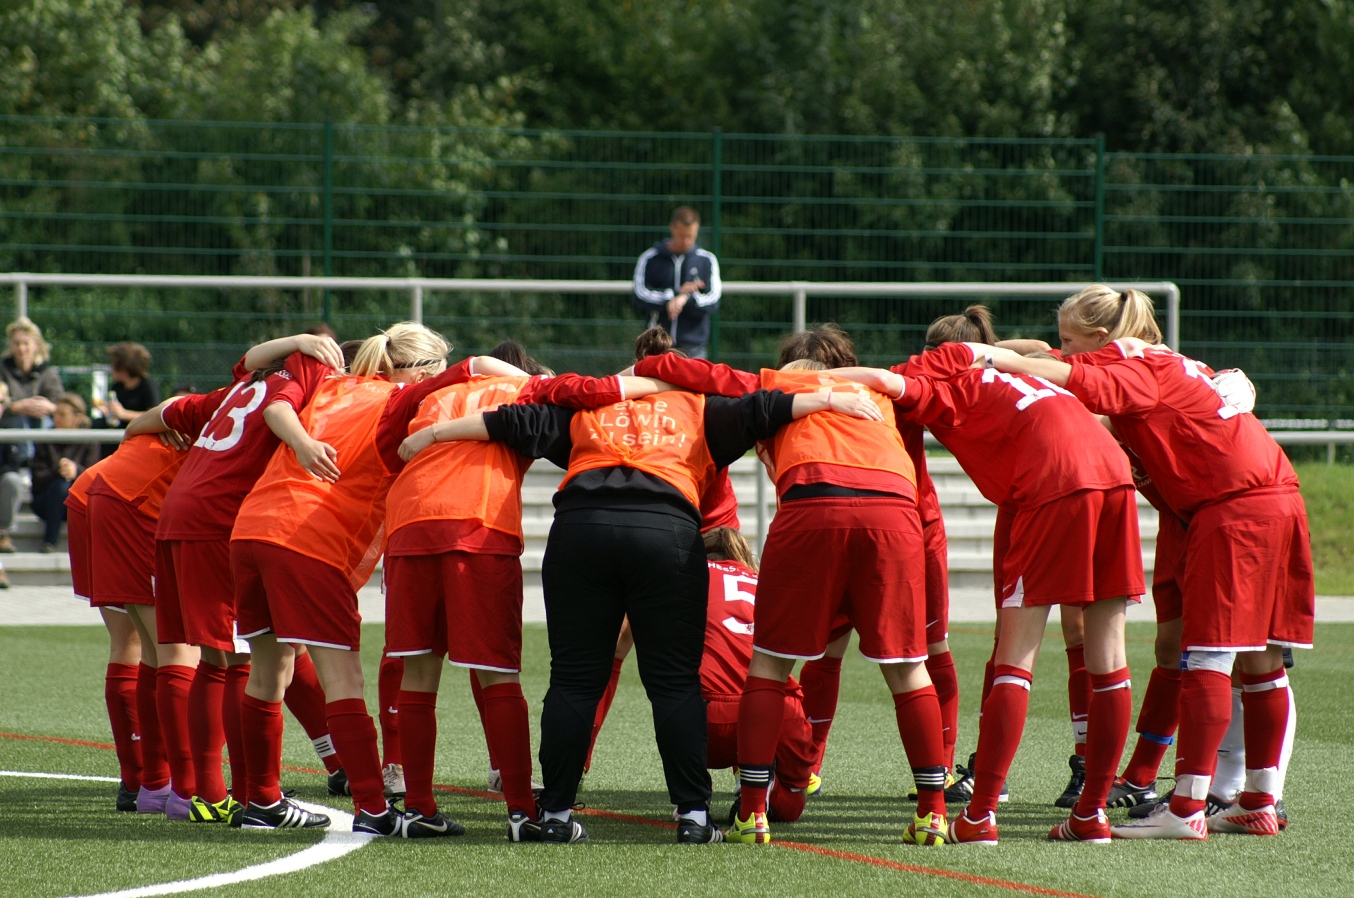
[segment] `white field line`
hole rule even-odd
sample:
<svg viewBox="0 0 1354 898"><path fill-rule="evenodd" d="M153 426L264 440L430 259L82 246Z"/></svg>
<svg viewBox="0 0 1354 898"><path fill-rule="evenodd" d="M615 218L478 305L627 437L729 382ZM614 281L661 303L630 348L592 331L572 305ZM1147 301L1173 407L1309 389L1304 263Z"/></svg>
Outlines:
<svg viewBox="0 0 1354 898"><path fill-rule="evenodd" d="M265 863L249 866L233 872L220 873L194 878L83 896L79 898L142 898L218 888L295 872L341 857L359 849L376 837L351 832L352 815L326 806L297 802L307 809L329 815L332 822L321 842L290 855ZM60 779L105 782L118 782L118 778L15 771L0 771L0 776L25 778Z"/></svg>

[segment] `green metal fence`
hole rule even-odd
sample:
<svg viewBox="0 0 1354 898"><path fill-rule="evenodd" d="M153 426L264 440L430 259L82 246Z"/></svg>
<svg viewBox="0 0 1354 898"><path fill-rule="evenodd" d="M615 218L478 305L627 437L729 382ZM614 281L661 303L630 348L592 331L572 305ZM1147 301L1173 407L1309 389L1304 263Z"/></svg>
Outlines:
<svg viewBox="0 0 1354 898"><path fill-rule="evenodd" d="M1354 159L1304 156L1192 156L1107 153L1096 140L980 140L647 133L442 130L336 125L267 125L0 117L0 271L546 278L626 278L641 251L662 235L672 206L691 203L704 214L702 242L720 255L726 280L1001 281L1173 280L1183 286L1182 349L1216 365L1243 365L1259 385L1263 415L1354 419L1349 333L1354 327ZM103 343L128 337L151 345L161 379L214 382L243 343L327 318L347 337L405 315L405 297L277 291L255 295L46 289L30 298L34 316L55 336L63 362L96 361ZM640 323L622 297L438 295L428 297L425 318L472 352L514 335L559 368L601 372L618 364ZM955 308L953 300L848 299L812 300L810 320L837 319L852 330L867 360L889 362L915 350L928 320ZM765 362L790 321L789 300L739 298L722 308L716 348L722 359L749 366ZM1000 326L1008 333L1053 337L1051 303L992 296Z"/></svg>

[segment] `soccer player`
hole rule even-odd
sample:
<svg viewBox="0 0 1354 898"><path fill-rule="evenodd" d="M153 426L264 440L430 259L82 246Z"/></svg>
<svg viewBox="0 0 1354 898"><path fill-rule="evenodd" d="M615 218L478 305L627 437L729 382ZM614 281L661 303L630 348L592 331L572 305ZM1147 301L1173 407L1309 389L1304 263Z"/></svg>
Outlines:
<svg viewBox="0 0 1354 898"><path fill-rule="evenodd" d="M992 360L999 370L1041 377L1074 393L1092 412L1107 415L1119 439L1137 456L1167 505L1187 523L1181 591L1183 602L1181 704L1191 710L1181 721L1174 793L1148 818L1113 828L1116 837L1204 840L1210 831L1277 835L1276 792L1289 703L1282 647L1310 647L1313 635L1314 589L1306 514L1295 473L1282 451L1252 414L1241 413L1218 396L1207 367L1161 346L1150 299L1140 292L1093 285L1063 301L1058 324L1068 362L1025 358L993 349ZM1235 662L1240 665L1245 712L1246 782L1236 804L1206 819L1204 811L1219 747L1230 719L1230 680Z"/></svg>
<svg viewBox="0 0 1354 898"><path fill-rule="evenodd" d="M423 400L400 454L408 463L392 485L386 507L386 557L387 653L405 663L398 704L407 782L405 835L412 837L437 835L438 808L432 790L436 732L435 708L443 658L472 672L479 684L483 723L508 810L508 840L516 842L541 840L532 781L527 704L520 686L522 606L521 483L532 461L496 442L441 441L441 425L506 404L551 401L583 408L615 403L658 386L635 378L550 377L524 353L513 353L532 375L482 376L435 391Z"/></svg>
<svg viewBox="0 0 1354 898"><path fill-rule="evenodd" d="M246 643L236 638L234 591L229 558L229 535L240 506L280 442L261 420L266 405L281 400L302 409L325 376L344 366L342 352L332 338L303 334L265 342L250 349L232 371L232 382L204 428L199 428L179 474L166 493L157 528L157 625L164 643L181 646L171 664L196 667L194 674L176 670L176 684L188 679L190 685L170 692L168 715L184 725L171 725L172 738L185 738L194 769L193 793L188 796L188 819L197 822L235 821L245 802L246 768L238 710L250 669ZM288 693L288 704L306 728L330 774L338 770L338 759L330 744L323 712L324 696L308 658L299 663ZM164 413L172 406L165 403L132 421L128 434L163 432L172 428ZM221 749L227 746L234 797L228 795L221 773Z"/></svg>
<svg viewBox="0 0 1354 898"><path fill-rule="evenodd" d="M700 533L699 501L717 471L743 455L758 439L769 438L789 422L817 411L877 419L881 410L855 391L791 395L763 390L737 400L666 391L594 411L573 412L556 406L513 405L439 425L444 438L502 441L524 455L549 458L568 470L556 504L543 573L551 648L551 683L543 708L540 758L546 786L541 797L543 841L566 843L584 841L587 832L571 815L599 699L607 681L622 620L628 617L638 651L640 674L654 708L655 729L671 800L678 810L678 842L694 844L723 841L723 834L709 821L710 778L705 764L706 718L699 677L709 577ZM778 706L772 756L781 715Z"/></svg>
<svg viewBox="0 0 1354 898"><path fill-rule="evenodd" d="M754 613L758 578L756 561L749 545L737 530L718 526L703 532L710 577L705 634L705 652L701 665L701 688L706 701L709 735L707 766L713 769L737 767L739 705L753 651ZM802 815L817 755L811 726L806 718L799 684L791 677L787 679L784 714L771 785L768 792L768 817L771 821L794 822ZM730 821L740 816L738 799L730 810Z"/></svg>

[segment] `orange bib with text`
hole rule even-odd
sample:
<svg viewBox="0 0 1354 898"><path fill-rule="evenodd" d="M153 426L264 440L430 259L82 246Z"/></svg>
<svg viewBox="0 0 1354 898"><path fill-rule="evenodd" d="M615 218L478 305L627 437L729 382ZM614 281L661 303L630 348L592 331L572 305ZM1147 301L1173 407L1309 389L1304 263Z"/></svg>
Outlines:
<svg viewBox="0 0 1354 898"><path fill-rule="evenodd" d="M915 485L916 479L915 469L896 427L892 400L863 386L820 371L782 371L763 369L760 374L763 388L769 390L778 389L789 394L843 391L852 391L868 396L880 409L884 420L880 423L828 411L805 416L782 428L772 440L763 444L761 454L772 470L772 478L778 482L792 468L805 464L823 464L889 472L901 476Z"/></svg>
<svg viewBox="0 0 1354 898"><path fill-rule="evenodd" d="M500 443L473 441L436 442L415 457L397 477L387 500L386 528L388 535L413 522L453 519L478 521L486 527L523 538L521 523L521 486L531 461ZM441 422L451 421L515 402L529 377L480 377L439 390L424 399L408 430L411 434Z"/></svg>
<svg viewBox="0 0 1354 898"><path fill-rule="evenodd" d="M634 468L656 476L676 488L696 508L700 508L700 498L715 476L715 466L703 436L705 400L704 395L670 390L640 399L628 400L595 410L579 411L574 415L571 426L572 449L567 473L561 487L582 471L621 466Z"/></svg>
<svg viewBox="0 0 1354 898"><path fill-rule="evenodd" d="M388 400L398 385L384 380L334 376L323 383L299 417L310 436L335 448L341 476L335 484L316 480L299 465L290 446L280 445L266 469L240 508L231 539L253 539L275 544L341 569L355 590L365 583L383 552L386 496L395 476L387 469L374 440Z"/></svg>

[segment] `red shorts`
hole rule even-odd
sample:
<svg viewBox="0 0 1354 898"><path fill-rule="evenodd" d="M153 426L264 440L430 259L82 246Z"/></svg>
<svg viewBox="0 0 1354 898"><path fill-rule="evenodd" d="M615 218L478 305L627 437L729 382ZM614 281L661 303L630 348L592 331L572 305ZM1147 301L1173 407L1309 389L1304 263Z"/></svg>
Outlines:
<svg viewBox="0 0 1354 898"><path fill-rule="evenodd" d="M102 494L91 494L89 498L90 547L89 551L91 606L132 605L155 606L154 581L155 564L154 537L156 523L119 498Z"/></svg>
<svg viewBox="0 0 1354 898"><path fill-rule="evenodd" d="M921 527L915 504L906 499L864 498L805 498L784 503L771 523L764 549L757 598L755 648L773 656L809 660L823 656L839 614L849 618L859 636L859 650L868 659L885 664L926 659L925 610L925 566Z"/></svg>
<svg viewBox="0 0 1354 898"><path fill-rule="evenodd" d="M157 540L157 624L161 643L184 643L231 652L237 651L235 636L235 600L229 540Z"/></svg>
<svg viewBox="0 0 1354 898"><path fill-rule="evenodd" d="M1306 648L1312 645L1314 625L1314 582L1305 505L1297 489L1270 487L1200 509L1189 524L1186 547L1186 567L1180 584L1184 599L1182 648L1187 651L1230 650L1260 650L1270 644Z"/></svg>
<svg viewBox="0 0 1354 898"><path fill-rule="evenodd" d="M1162 623L1179 619L1183 613L1180 583L1183 575L1185 546L1187 535L1185 528L1179 517L1172 513L1161 513L1159 517L1153 572L1152 591L1156 622Z"/></svg>
<svg viewBox="0 0 1354 898"><path fill-rule="evenodd" d="M775 755L775 773L776 787L769 798L769 809L777 820L793 823L802 814L806 789L817 755L813 747L812 730L806 719L801 701L797 696L786 694L785 713ZM737 718L738 700L709 701L708 712L711 721L708 726L707 766L713 770L737 766Z"/></svg>
<svg viewBox="0 0 1354 898"><path fill-rule="evenodd" d="M1016 507L1010 521L1010 534L999 567L1002 584L1002 608L1056 605L1086 606L1097 600L1126 596L1136 601L1145 591L1135 494L1131 485L1108 490L1082 490L1034 507Z"/></svg>
<svg viewBox="0 0 1354 898"><path fill-rule="evenodd" d="M357 596L345 574L335 567L290 549L261 541L240 539L230 542L231 562L239 633L245 638L272 632L280 642L297 643L357 651L360 646L361 624Z"/></svg>
<svg viewBox="0 0 1354 898"><path fill-rule="evenodd" d="M387 556L385 563L386 605L386 650L390 657L431 653L447 656L450 663L460 666L511 673L521 671L523 580L520 558L514 555L496 555L454 551L429 555Z"/></svg>
<svg viewBox="0 0 1354 898"><path fill-rule="evenodd" d="M90 522L86 509L67 505L67 532L72 582L75 595L88 601L93 596L91 557L91 544Z"/></svg>
<svg viewBox="0 0 1354 898"><path fill-rule="evenodd" d="M923 541L925 558L926 622L926 641L928 645L945 641L948 636L948 613L949 599L947 538L942 519L923 524Z"/></svg>

